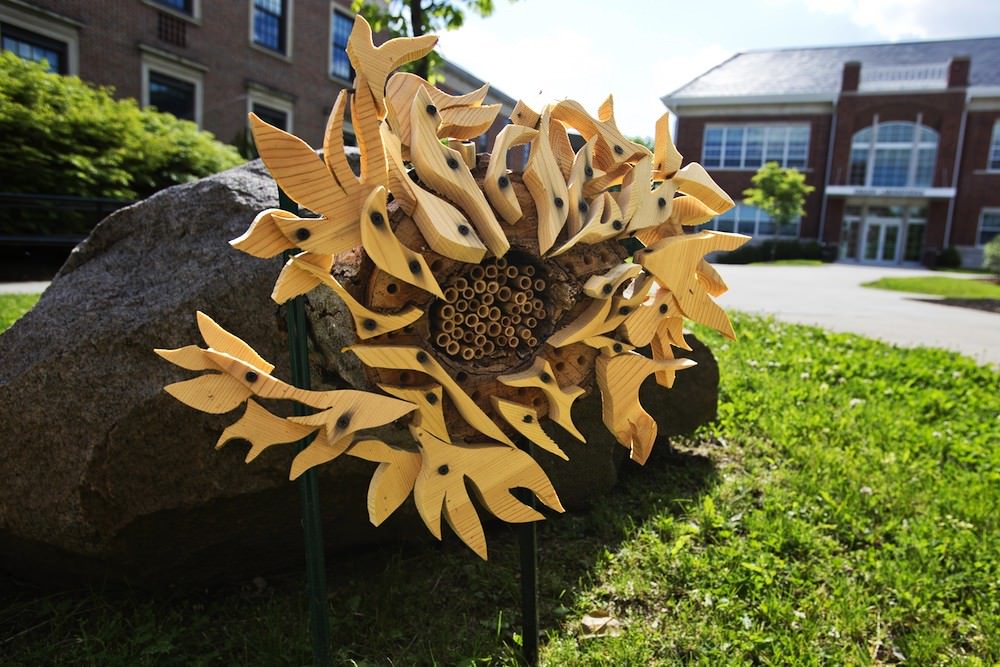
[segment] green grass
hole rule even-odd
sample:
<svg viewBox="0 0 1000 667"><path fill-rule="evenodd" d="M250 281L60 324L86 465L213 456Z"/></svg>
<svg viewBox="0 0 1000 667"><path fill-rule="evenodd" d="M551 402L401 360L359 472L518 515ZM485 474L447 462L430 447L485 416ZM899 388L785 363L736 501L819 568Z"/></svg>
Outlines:
<svg viewBox="0 0 1000 667"><path fill-rule="evenodd" d="M997 664L1000 654L1000 373L956 354L930 349L901 349L863 338L745 316L734 316L739 342L701 331L720 361L721 377L719 420L683 441L658 444L645 468L626 463L620 487L585 512L556 516L540 525L540 599L544 665L748 665ZM299 575L286 575L261 588L251 584L167 593L83 590L47 594L8 581L0 608L0 664L38 664L303 664L311 660ZM512 528L497 524L488 530L491 560L484 564L448 534L446 542L384 549L328 563L335 665L515 664L519 625L516 542ZM580 617L599 608L612 614L624 625L621 637L583 637Z"/></svg>
<svg viewBox="0 0 1000 667"><path fill-rule="evenodd" d="M963 299L1000 299L1000 284L974 279L955 278L939 276L927 277L888 277L862 284L866 287Z"/></svg>
<svg viewBox="0 0 1000 667"><path fill-rule="evenodd" d="M780 266L821 266L824 264L821 260L809 259L787 259L783 260L777 260L768 262L764 262L761 264Z"/></svg>
<svg viewBox="0 0 1000 667"><path fill-rule="evenodd" d="M8 328L18 319L32 308L41 296L37 294L0 294L0 333Z"/></svg>

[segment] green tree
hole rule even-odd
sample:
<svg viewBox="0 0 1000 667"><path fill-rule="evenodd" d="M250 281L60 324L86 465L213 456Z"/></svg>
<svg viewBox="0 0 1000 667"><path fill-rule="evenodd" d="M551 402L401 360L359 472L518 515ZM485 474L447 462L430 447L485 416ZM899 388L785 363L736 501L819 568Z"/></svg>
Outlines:
<svg viewBox="0 0 1000 667"><path fill-rule="evenodd" d="M797 218L805 215L804 204L806 197L816 188L806 184L804 174L793 168L782 168L777 162L768 162L758 169L752 179L753 186L743 191L743 203L757 207L766 212L776 224L776 229L780 230L781 226L790 224Z"/></svg>
<svg viewBox="0 0 1000 667"><path fill-rule="evenodd" d="M0 146L0 189L10 192L55 194L129 199L143 197L169 185L186 182L242 163L236 149L216 141L210 133L200 131L195 124L151 109L140 109L134 99L114 100L111 89L92 86L77 78L48 73L44 64L26 61L6 51L0 54Z"/></svg>
<svg viewBox="0 0 1000 667"><path fill-rule="evenodd" d="M495 5L493 0L353 0L352 9L362 15L369 23L375 33L386 31L390 37L415 36L460 28L463 24L467 10L486 18L493 13ZM442 57L435 51L425 57L402 68L426 79L433 81L442 64Z"/></svg>
<svg viewBox="0 0 1000 667"><path fill-rule="evenodd" d="M995 275L998 281L1000 278L1000 235L993 238L985 245L983 267Z"/></svg>

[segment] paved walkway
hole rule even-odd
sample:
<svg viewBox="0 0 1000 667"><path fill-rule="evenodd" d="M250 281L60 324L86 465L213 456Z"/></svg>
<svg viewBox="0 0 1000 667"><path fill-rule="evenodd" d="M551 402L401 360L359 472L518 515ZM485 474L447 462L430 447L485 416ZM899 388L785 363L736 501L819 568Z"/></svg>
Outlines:
<svg viewBox="0 0 1000 667"><path fill-rule="evenodd" d="M887 276L950 276L973 279L977 274L931 272L926 270L834 264L819 266L776 266L759 265L715 265L731 289L718 300L727 309L773 314L778 320L817 325L830 330L855 333L903 346L922 346L939 347L961 352L981 362L1000 366L1000 314L933 303L935 297L859 287L863 283Z"/></svg>
<svg viewBox="0 0 1000 667"><path fill-rule="evenodd" d="M34 281L32 282L24 282L0 283L0 294L37 294L42 292L51 284L47 281Z"/></svg>

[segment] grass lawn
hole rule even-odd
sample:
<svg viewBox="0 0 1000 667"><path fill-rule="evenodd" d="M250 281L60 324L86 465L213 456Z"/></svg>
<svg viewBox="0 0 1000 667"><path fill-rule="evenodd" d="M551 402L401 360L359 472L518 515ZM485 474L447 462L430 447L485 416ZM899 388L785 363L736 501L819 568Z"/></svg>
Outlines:
<svg viewBox="0 0 1000 667"><path fill-rule="evenodd" d="M862 284L866 287L940 296L959 299L1000 299L1000 284L976 279L955 278L938 276L928 277L888 277Z"/></svg>
<svg viewBox="0 0 1000 667"><path fill-rule="evenodd" d="M40 298L40 294L0 294L0 332L4 331L15 321L34 306Z"/></svg>
<svg viewBox="0 0 1000 667"><path fill-rule="evenodd" d="M824 264L821 260L807 259L787 259L783 260L775 260L775 261L756 263L758 264L778 266L821 266Z"/></svg>
<svg viewBox="0 0 1000 667"><path fill-rule="evenodd" d="M659 443L645 469L626 463L621 485L587 512L552 517L539 528L542 662L549 665L742 665L997 664L1000 654L1000 373L956 354L930 349L903 350L867 339L740 315L733 318L741 339L733 343L699 329L720 360L721 378L719 420L683 441ZM40 591L0 578L0 664L186 665L217 664L302 664L311 661L300 574L240 585L154 594L117 590ZM509 525L489 528L490 562L481 562L448 533L444 541L390 548L328 563L335 664L374 665L442 664L515 664L518 635L517 543ZM621 636L585 637L580 620L597 610L620 622Z"/></svg>

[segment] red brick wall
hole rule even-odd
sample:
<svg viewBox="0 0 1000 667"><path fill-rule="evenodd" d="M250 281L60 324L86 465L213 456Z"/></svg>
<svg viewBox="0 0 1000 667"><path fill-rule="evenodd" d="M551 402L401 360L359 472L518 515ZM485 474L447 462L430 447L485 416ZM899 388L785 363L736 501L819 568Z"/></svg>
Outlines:
<svg viewBox="0 0 1000 667"><path fill-rule="evenodd" d="M989 148L995 123L1000 120L1000 109L992 111L973 111L968 114L958 190L953 222L952 241L954 245L975 245L981 212L984 207L1000 208L1000 172L990 172L986 171Z"/></svg>

